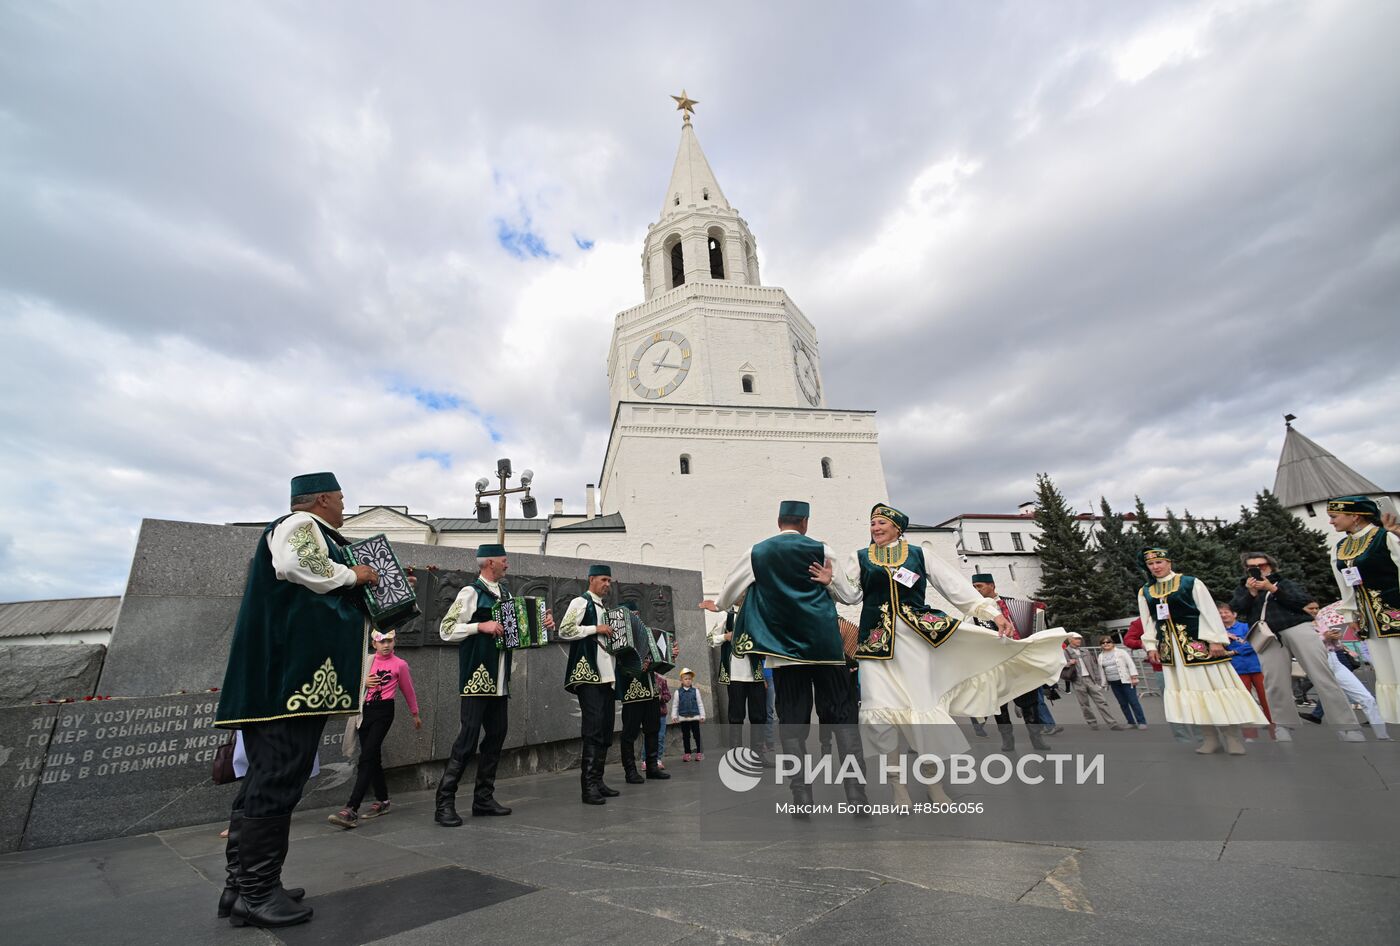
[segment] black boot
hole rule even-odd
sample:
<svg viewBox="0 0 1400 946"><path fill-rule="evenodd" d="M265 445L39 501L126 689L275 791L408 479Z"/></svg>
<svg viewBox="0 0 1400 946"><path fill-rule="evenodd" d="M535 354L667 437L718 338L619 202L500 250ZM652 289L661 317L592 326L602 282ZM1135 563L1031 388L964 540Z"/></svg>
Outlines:
<svg viewBox="0 0 1400 946"><path fill-rule="evenodd" d="M868 802L864 784L865 770L863 755L863 746L858 729L848 723L834 726L835 742L838 754L835 771L840 771L846 764L846 758L855 758L860 778L843 778L842 780L847 802L863 805ZM868 816L868 813L857 812L857 816Z"/></svg>
<svg viewBox="0 0 1400 946"><path fill-rule="evenodd" d="M599 790L596 778L596 771L594 750L586 744L583 749L580 778L582 795L581 799L584 804L593 805L602 805L607 802Z"/></svg>
<svg viewBox="0 0 1400 946"><path fill-rule="evenodd" d="M1051 747L1045 742L1041 730L1042 728L1040 724L1032 725L1028 724L1028 733L1031 744L1033 748L1039 751L1048 751Z"/></svg>
<svg viewBox="0 0 1400 946"><path fill-rule="evenodd" d="M226 883L220 897L217 912L218 918L226 918L230 916L234 903L238 900L239 841L243 818L242 811L238 810L231 814L226 845ZM304 897L305 890L299 887L282 889L292 900L300 902Z"/></svg>
<svg viewBox="0 0 1400 946"><path fill-rule="evenodd" d="M1001 751L1007 753L1016 751L1013 725L1010 722L1004 723L997 722L997 728L1002 740Z"/></svg>
<svg viewBox="0 0 1400 946"><path fill-rule="evenodd" d="M644 783L646 779L639 773L636 766L635 749L633 740L623 740L619 750L626 783L631 784L639 784Z"/></svg>
<svg viewBox="0 0 1400 946"><path fill-rule="evenodd" d="M434 821L440 826L455 827L462 825L463 821L455 808L455 796L467 761L453 756L447 762L436 793Z"/></svg>
<svg viewBox="0 0 1400 946"><path fill-rule="evenodd" d="M645 779L665 780L670 778L670 774L659 768L659 733L643 733L645 760Z"/></svg>
<svg viewBox="0 0 1400 946"><path fill-rule="evenodd" d="M594 781L599 793L605 798L616 797L621 793L609 787L603 780L607 750L604 749L595 756L594 765Z"/></svg>
<svg viewBox="0 0 1400 946"><path fill-rule="evenodd" d="M793 804L797 806L804 806L811 805L813 801L813 793L811 785L805 782L805 772L800 768L797 773L790 777L789 784ZM805 745L800 739L786 737L779 737L784 754L802 759L805 754ZM804 811L796 810L791 813L794 818L801 820L810 820L810 814Z"/></svg>
<svg viewBox="0 0 1400 946"><path fill-rule="evenodd" d="M472 816L506 816L511 814L512 809L497 802L494 798L494 787L496 774L499 763L499 753L489 756L485 754L478 755L478 761L472 807Z"/></svg>
<svg viewBox="0 0 1400 946"><path fill-rule="evenodd" d="M288 849L291 815L266 818L243 818L239 841L239 899L232 905L230 923L235 926L251 925L264 928L279 928L308 921L314 913L311 907L295 902L280 885L281 868Z"/></svg>

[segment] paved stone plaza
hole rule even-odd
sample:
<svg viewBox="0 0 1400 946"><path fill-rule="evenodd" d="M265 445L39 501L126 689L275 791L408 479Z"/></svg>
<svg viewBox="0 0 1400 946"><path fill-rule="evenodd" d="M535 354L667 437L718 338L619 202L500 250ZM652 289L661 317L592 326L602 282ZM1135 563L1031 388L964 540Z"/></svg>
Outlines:
<svg viewBox="0 0 1400 946"><path fill-rule="evenodd" d="M306 887L317 916L311 923L276 933L234 928L213 916L224 865L218 823L0 857L0 888L8 943L265 944L629 943L1081 943L1392 944L1400 917L1400 819L1393 799L1400 788L1400 748L1393 744L1341 745L1326 730L1308 729L1292 747L1254 744L1247 759L1198 758L1156 725L1146 732L1068 732L1054 740L1056 751L1108 753L1105 785L1080 787L977 786L952 792L959 801L985 803L984 815L854 818L836 813L801 822L773 811L784 789L766 784L744 795L727 790L715 774L722 752L690 765L671 756L672 780L628 787L612 765L608 780L624 794L598 809L579 805L577 771L506 780L497 795L517 810L509 819L470 819L458 830L433 826L429 792L397 796L392 813L346 833L325 824L326 808L298 812L284 880ZM990 752L992 740L973 740L976 752ZM888 789L874 788L872 801L888 799Z"/></svg>

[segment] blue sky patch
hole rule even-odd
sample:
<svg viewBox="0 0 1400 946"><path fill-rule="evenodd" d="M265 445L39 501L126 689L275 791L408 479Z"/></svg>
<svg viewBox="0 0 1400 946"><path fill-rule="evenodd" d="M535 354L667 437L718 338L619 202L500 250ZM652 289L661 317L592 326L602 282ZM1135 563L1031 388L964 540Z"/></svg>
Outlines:
<svg viewBox="0 0 1400 946"><path fill-rule="evenodd" d="M417 453L417 459L422 460L433 460L444 470L451 470L452 462L452 458L449 453L442 451L436 451L424 450Z"/></svg>
<svg viewBox="0 0 1400 946"><path fill-rule="evenodd" d="M556 255L549 250L541 236L530 230L531 222L529 215L522 213L523 221L522 226L516 227L502 218L497 218L497 239L499 244L511 255L518 259L535 258L551 259Z"/></svg>
<svg viewBox="0 0 1400 946"><path fill-rule="evenodd" d="M580 250L587 251L593 248L595 244L595 240L584 238L574 233L573 238L576 245Z"/></svg>
<svg viewBox="0 0 1400 946"><path fill-rule="evenodd" d="M503 435L496 425L495 419L461 396L449 392L433 390L414 385L400 379L391 379L386 386L391 393L410 397L428 412L440 412L462 410L479 421L486 430L493 444L503 442ZM419 459L430 458L438 461L444 469L449 468L451 460L449 453L424 451L418 454Z"/></svg>

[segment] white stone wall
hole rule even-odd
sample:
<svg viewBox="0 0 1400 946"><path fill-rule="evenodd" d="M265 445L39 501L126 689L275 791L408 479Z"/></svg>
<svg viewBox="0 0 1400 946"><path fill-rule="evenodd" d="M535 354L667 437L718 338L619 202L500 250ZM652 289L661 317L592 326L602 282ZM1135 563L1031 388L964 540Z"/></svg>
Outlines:
<svg viewBox="0 0 1400 946"><path fill-rule="evenodd" d="M346 537L360 539L383 533L393 542L403 542L421 544L435 544L435 535L427 523L409 519L384 508L377 508L347 518L339 531Z"/></svg>

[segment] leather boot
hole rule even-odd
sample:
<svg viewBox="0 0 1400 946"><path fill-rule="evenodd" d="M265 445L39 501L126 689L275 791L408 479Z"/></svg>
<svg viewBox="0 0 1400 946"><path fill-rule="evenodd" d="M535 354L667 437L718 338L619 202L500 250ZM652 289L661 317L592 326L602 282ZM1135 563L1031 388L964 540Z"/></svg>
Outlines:
<svg viewBox="0 0 1400 946"><path fill-rule="evenodd" d="M1002 740L1001 745L1001 752L1008 753L1016 751L1013 725L1010 723L1003 723L997 722L997 728Z"/></svg>
<svg viewBox="0 0 1400 946"><path fill-rule="evenodd" d="M624 739L620 747L620 755L626 783L631 784L642 784L647 780L637 771L634 740Z"/></svg>
<svg viewBox="0 0 1400 946"><path fill-rule="evenodd" d="M864 805L868 802L864 783L866 772L863 756L863 746L858 729L854 725L842 724L834 727L834 738L838 755L834 772L840 772L849 765L847 758L854 758L858 773L841 779L847 802Z"/></svg>
<svg viewBox="0 0 1400 946"><path fill-rule="evenodd" d="M606 800L599 790L597 779L597 770L594 749L588 746L584 746L581 764L581 786L582 794L581 799L584 804L593 805L600 805L605 804Z"/></svg>
<svg viewBox="0 0 1400 946"><path fill-rule="evenodd" d="M1047 751L1051 748L1044 738L1039 725L1028 724L1028 735L1032 746L1035 750L1042 751Z"/></svg>
<svg viewBox="0 0 1400 946"><path fill-rule="evenodd" d="M458 827L464 822L455 809L455 797L466 763L466 759L453 756L447 762L436 793L434 821L439 825L446 827Z"/></svg>
<svg viewBox="0 0 1400 946"><path fill-rule="evenodd" d="M800 768L789 780L789 784L793 803L799 806L811 805L813 801L813 793L811 785L806 783L804 770ZM787 755L803 758L805 764L804 744L801 740L784 736L780 739L783 751ZM810 814L795 810L792 815L796 820L810 820Z"/></svg>
<svg viewBox="0 0 1400 946"><path fill-rule="evenodd" d="M479 754L472 806L472 816L506 816L511 814L512 809L497 802L494 798L494 789L496 774L500 759L499 754Z"/></svg>
<svg viewBox="0 0 1400 946"><path fill-rule="evenodd" d="M654 732L650 733L643 733L645 760L645 779L665 780L671 777L668 773L659 768L659 734Z"/></svg>
<svg viewBox="0 0 1400 946"><path fill-rule="evenodd" d="M1214 725L1206 725L1201 727L1203 738L1203 742L1195 751L1199 754L1212 754L1221 751L1221 746L1216 728Z"/></svg>
<svg viewBox="0 0 1400 946"><path fill-rule="evenodd" d="M617 797L621 793L606 785L603 778L606 760L606 748L596 755L594 762L594 781L598 791L604 798Z"/></svg>
<svg viewBox="0 0 1400 946"><path fill-rule="evenodd" d="M226 845L226 884L221 894L216 914L220 918L229 918L233 906L239 897L238 886L239 860L239 840L242 827L243 815L239 809L231 814ZM299 902L304 898L305 890L299 887L284 888L285 893L293 900ZM283 856L284 861L286 853L284 849Z"/></svg>
<svg viewBox="0 0 1400 946"><path fill-rule="evenodd" d="M291 815L266 818L243 818L239 841L239 899L232 905L230 923L234 926L250 925L263 928L279 928L308 921L314 913L311 907L295 902L280 885L281 868L288 849Z"/></svg>

